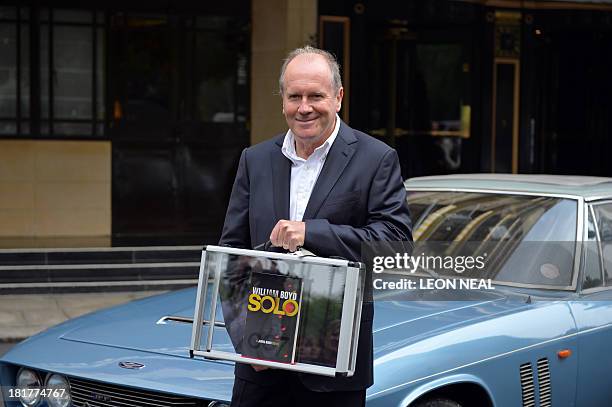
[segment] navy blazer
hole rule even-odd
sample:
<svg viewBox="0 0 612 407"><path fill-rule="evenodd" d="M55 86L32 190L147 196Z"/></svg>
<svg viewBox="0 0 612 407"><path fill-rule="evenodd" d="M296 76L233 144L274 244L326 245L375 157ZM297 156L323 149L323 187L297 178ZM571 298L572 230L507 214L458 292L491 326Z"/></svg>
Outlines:
<svg viewBox="0 0 612 407"><path fill-rule="evenodd" d="M338 135L331 147L308 202L303 218L306 225L304 248L322 257L338 256L351 260L361 261L361 243L369 241L412 241L410 220L397 152L385 144L341 122ZM285 133L246 149L241 156L227 211L220 244L244 248L252 248L266 242L278 220L289 219L289 198L291 162L281 151ZM331 378L300 373L301 382L314 391L341 391L365 389L373 383L372 370L372 330L373 308L371 293L371 273L366 274L366 286L355 375L349 378ZM275 377L287 373L279 370L254 371L249 365L237 364L235 371L237 376L264 385L275 384Z"/></svg>

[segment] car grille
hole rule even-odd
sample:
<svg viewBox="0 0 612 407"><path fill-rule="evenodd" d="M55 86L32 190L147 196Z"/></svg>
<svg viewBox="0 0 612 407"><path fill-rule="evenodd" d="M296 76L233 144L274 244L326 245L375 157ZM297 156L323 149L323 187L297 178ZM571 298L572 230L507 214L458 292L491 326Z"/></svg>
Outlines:
<svg viewBox="0 0 612 407"><path fill-rule="evenodd" d="M142 406L153 407L184 407L191 406L196 407L208 405L202 400L198 400L169 394L153 392L144 390L85 380L73 378L69 378L73 406L78 407L138 407Z"/></svg>

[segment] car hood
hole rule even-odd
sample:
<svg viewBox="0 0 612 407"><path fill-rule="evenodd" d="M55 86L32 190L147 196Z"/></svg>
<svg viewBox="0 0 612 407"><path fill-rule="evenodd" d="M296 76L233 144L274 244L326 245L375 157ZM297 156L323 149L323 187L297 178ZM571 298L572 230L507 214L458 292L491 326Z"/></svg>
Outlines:
<svg viewBox="0 0 612 407"><path fill-rule="evenodd" d="M190 320L193 316L196 292L195 288L190 288L129 303L98 312L92 315L82 318L75 327L64 332L59 336L63 340L82 342L92 344L138 350L181 357L189 358L190 341L192 332L192 323L180 320L184 318ZM223 328L217 328L215 335L215 342L230 344L229 339ZM167 317L179 317L175 319Z"/></svg>
<svg viewBox="0 0 612 407"><path fill-rule="evenodd" d="M191 323L180 322L180 318L191 319L194 311L195 289L189 289L138 301L97 313L89 317L82 318L75 327L64 332L59 336L63 340L74 341L157 353L188 358L192 327ZM467 301L410 301L389 299L375 302L374 336L375 340L375 353L382 353L392 350L398 343L398 337L402 338L402 344L413 342L425 337L451 329L456 326L468 324L472 321L485 319L524 306L525 301L509 301L505 295L483 293ZM231 342L224 328L216 328L214 347L218 349L231 350Z"/></svg>
<svg viewBox="0 0 612 407"><path fill-rule="evenodd" d="M32 337L12 349L0 359L5 362L96 380L209 399L229 400L233 379L233 364L229 362L200 360L196 363L190 359L189 351L192 327L191 323L163 320L169 316L192 318L195 301L195 287L136 301L71 320ZM441 367L451 364L457 366L501 352L499 346L509 346L507 342L514 334L510 326L522 323L525 312L535 311L538 324L531 329L525 344L540 342L544 336L562 335L572 328L565 322L569 317L565 304L552 305L560 311L550 310L550 306L527 302L525 296L509 296L496 292L482 294L465 301L417 301L389 298L375 302L374 335L374 363L377 379L367 394L378 394L393 386L402 385L394 381L422 377L425 369L440 371ZM118 368L118 362L129 361L146 364L146 371L140 372ZM232 346L224 328L216 328L220 331L215 336L215 348ZM478 352L456 351L462 344L473 343ZM397 374L407 369L407 374Z"/></svg>

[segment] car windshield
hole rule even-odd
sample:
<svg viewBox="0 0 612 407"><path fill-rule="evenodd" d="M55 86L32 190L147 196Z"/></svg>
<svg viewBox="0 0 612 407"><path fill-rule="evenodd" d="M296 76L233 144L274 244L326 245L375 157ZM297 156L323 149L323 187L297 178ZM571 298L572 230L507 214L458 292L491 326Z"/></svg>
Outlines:
<svg viewBox="0 0 612 407"><path fill-rule="evenodd" d="M572 279L577 229L577 200L554 197L516 195L499 193L408 191L408 202L413 222L413 234L416 244L425 245L431 250L449 254L449 243L453 255L480 255L487 253L489 262L484 277L492 279L496 283L525 287L568 288L572 285ZM446 244L443 249L431 249L437 242Z"/></svg>

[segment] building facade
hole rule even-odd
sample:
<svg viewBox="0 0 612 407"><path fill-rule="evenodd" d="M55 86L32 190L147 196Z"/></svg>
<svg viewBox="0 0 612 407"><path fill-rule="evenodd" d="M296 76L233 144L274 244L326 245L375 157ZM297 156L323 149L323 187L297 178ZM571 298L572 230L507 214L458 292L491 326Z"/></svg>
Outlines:
<svg viewBox="0 0 612 407"><path fill-rule="evenodd" d="M21 1L0 5L0 245L4 247L37 246L88 246L214 243L218 238L240 150L285 130L277 84L279 64L288 50L309 43L334 51L341 64L346 96L341 115L349 124L387 142L398 150L404 177L461 172L501 172L612 175L612 165L607 157L612 115L612 5L602 2L479 0L344 1L288 0L234 0L227 2L91 2L86 7L74 1Z"/></svg>

